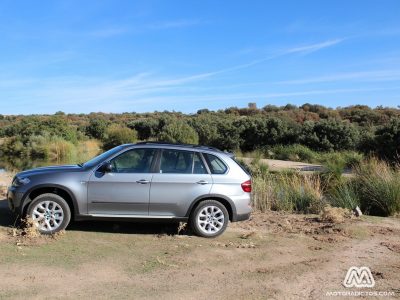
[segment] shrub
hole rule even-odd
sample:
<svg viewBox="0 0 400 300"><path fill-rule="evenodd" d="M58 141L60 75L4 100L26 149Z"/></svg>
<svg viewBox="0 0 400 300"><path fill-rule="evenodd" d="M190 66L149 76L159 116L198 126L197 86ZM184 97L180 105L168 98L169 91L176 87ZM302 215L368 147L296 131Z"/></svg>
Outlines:
<svg viewBox="0 0 400 300"><path fill-rule="evenodd" d="M285 143L289 143L291 139L290 135L292 131L288 123L283 120L276 118L261 118L247 117L236 122L236 127L238 127L241 133L241 149L246 151L253 150L258 147L261 147L267 145L273 145Z"/></svg>
<svg viewBox="0 0 400 300"><path fill-rule="evenodd" d="M185 122L181 121L177 121L168 124L161 129L163 130L159 133L158 138L159 141L175 143L198 144L199 139L196 131Z"/></svg>
<svg viewBox="0 0 400 300"><path fill-rule="evenodd" d="M119 145L129 143L133 143L136 141L137 137L136 131L128 128L117 125L114 125L107 129L105 137L103 141L103 149L106 150L110 149Z"/></svg>
<svg viewBox="0 0 400 300"><path fill-rule="evenodd" d="M400 149L400 119L392 119L389 123L381 127L376 131L375 144L377 153L380 157L389 161L399 161Z"/></svg>
<svg viewBox="0 0 400 300"><path fill-rule="evenodd" d="M89 124L86 128L86 134L90 137L92 137L100 140L104 138L106 131L107 127L107 123L105 120L99 119L90 119Z"/></svg>
<svg viewBox="0 0 400 300"><path fill-rule="evenodd" d="M316 160L321 163L324 164L338 164L342 167L342 171L345 168L353 168L355 167L362 162L364 158L363 154L358 152L352 151L342 151L338 152L326 152L320 153L316 156Z"/></svg>
<svg viewBox="0 0 400 300"><path fill-rule="evenodd" d="M128 123L128 127L137 131L139 140L147 140L156 137L160 123L158 120L154 119L141 119Z"/></svg>
<svg viewBox="0 0 400 300"><path fill-rule="evenodd" d="M356 147L359 137L359 132L354 126L345 122L336 120L324 120L317 122L313 122L309 121L305 122L301 130L299 140L302 144L307 146L316 151L325 151L342 150L353 149Z"/></svg>

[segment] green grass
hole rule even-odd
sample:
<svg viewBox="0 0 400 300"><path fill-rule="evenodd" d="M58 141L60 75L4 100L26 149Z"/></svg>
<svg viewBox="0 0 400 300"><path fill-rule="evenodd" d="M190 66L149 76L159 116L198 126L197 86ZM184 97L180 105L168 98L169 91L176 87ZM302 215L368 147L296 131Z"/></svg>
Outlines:
<svg viewBox="0 0 400 300"><path fill-rule="evenodd" d="M360 197L361 205L364 210L373 215L390 216L400 212L400 166L391 166L385 162L374 159L370 159L356 168L356 176Z"/></svg>
<svg viewBox="0 0 400 300"><path fill-rule="evenodd" d="M356 182L352 179L343 179L335 186L328 192L329 201L332 206L346 208L352 210L358 206L360 207L359 191L357 189Z"/></svg>

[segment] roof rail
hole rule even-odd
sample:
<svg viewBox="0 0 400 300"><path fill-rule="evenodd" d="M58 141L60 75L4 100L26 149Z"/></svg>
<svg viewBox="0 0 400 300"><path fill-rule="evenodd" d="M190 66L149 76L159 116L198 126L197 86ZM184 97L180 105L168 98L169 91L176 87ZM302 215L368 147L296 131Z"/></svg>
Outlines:
<svg viewBox="0 0 400 300"><path fill-rule="evenodd" d="M145 142L140 142L136 143L137 145L154 144L164 145L181 146L187 147L198 148L207 149L221 152L224 152L219 149L214 147L202 145L189 144L181 143L175 143L159 141L160 142L154 141L143 141Z"/></svg>

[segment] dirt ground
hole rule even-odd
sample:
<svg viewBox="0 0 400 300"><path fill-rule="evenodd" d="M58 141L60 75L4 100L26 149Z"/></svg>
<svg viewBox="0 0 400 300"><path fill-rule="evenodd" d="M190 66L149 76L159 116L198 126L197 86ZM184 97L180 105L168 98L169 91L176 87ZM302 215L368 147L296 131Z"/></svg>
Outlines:
<svg viewBox="0 0 400 300"><path fill-rule="evenodd" d="M223 299L330 299L328 292L359 290L345 288L342 284L347 271L352 266L366 266L370 268L376 283L375 287L364 291L381 291L395 293L389 298L400 297L400 219L371 217L348 218L342 223L323 222L317 215L299 215L273 212L253 214L250 220L231 224L223 235L214 239L206 239L193 236L185 229L178 234L178 226L169 224L106 222L89 222L73 223L65 233L52 237L26 237L11 228L14 221L8 210L6 200L0 200L0 298L20 299L24 298L37 299L117 298L124 299L198 299L202 298Z"/></svg>
<svg viewBox="0 0 400 300"><path fill-rule="evenodd" d="M289 169L301 171L305 172L310 171L321 171L323 170L323 166L316 164L305 163L301 162L289 161L280 160L266 159L260 159L259 162L264 164L268 166L269 170L274 171L280 171L284 169ZM247 163L250 164L253 159L252 158L241 157L239 158L243 160Z"/></svg>

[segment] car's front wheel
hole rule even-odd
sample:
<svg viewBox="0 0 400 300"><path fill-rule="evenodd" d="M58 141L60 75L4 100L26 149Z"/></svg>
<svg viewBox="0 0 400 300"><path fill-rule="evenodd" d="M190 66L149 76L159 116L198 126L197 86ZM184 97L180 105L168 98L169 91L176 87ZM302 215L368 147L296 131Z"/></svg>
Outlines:
<svg viewBox="0 0 400 300"><path fill-rule="evenodd" d="M221 203L215 200L206 200L201 202L195 209L191 215L190 222L192 230L198 235L204 237L210 238L215 237L221 234L225 231L229 221L229 215L227 210L225 206Z"/></svg>
<svg viewBox="0 0 400 300"><path fill-rule="evenodd" d="M38 196L31 202L28 208L27 212L27 216L31 218L34 223L38 228L39 232L43 234L52 234L62 230L66 228L70 222L71 216L71 212L69 207L67 203L61 196L54 194L50 193L46 193Z"/></svg>

